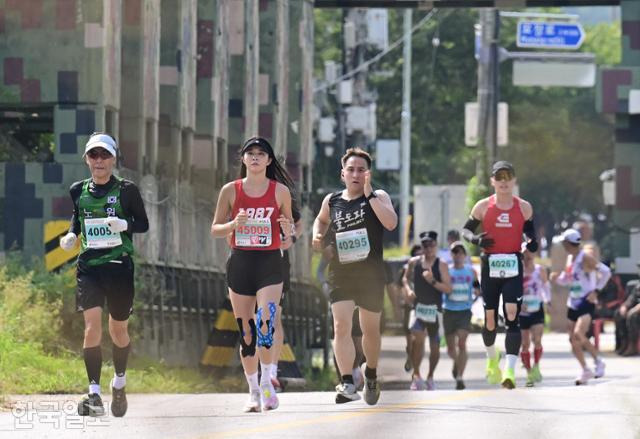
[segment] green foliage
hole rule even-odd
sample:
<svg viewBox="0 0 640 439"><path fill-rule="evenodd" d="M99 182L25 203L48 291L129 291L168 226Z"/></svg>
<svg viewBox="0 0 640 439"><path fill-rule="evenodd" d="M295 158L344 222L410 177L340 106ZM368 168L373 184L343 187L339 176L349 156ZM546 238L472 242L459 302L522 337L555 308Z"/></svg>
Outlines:
<svg viewBox="0 0 640 439"><path fill-rule="evenodd" d="M477 202L491 194L488 186L484 184L478 182L478 178L474 176L468 180L465 204L466 206L466 211L470 212Z"/></svg>

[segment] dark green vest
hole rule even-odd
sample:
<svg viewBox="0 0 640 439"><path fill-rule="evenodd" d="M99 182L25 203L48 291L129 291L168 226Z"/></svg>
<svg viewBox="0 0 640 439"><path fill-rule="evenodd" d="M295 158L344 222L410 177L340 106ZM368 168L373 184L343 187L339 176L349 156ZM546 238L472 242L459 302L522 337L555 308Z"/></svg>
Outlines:
<svg viewBox="0 0 640 439"><path fill-rule="evenodd" d="M112 237L114 235L106 226L102 227L92 227L88 229L85 226L85 219L104 218L113 216L130 221L132 220L125 216L120 199L120 191L122 179L116 177L116 182L108 193L103 198L97 198L90 194L89 190L90 178L84 181L81 194L78 200L78 215L81 226L81 255L89 250L96 255L86 259L87 265L100 265L118 258L124 254L133 255L133 244L131 239L126 232L119 233L123 244L114 247L98 249L88 247L88 241L87 232L91 235L99 235Z"/></svg>

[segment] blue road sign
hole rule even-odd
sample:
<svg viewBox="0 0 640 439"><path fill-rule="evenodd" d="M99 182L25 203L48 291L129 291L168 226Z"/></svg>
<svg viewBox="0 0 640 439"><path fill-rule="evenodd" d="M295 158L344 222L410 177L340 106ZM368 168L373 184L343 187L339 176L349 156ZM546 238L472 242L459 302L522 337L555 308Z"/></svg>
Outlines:
<svg viewBox="0 0 640 439"><path fill-rule="evenodd" d="M556 49L574 50L579 48L584 40L585 36L584 30L579 23L567 22L519 21L517 31L517 46L525 48Z"/></svg>

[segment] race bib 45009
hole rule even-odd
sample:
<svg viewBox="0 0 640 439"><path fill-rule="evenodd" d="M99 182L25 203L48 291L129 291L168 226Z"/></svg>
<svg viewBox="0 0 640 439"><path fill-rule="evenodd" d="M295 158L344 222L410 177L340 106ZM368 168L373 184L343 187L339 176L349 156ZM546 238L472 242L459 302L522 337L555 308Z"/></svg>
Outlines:
<svg viewBox="0 0 640 439"><path fill-rule="evenodd" d="M268 218L251 218L253 219L248 219L246 223L235 230L235 245L241 247L267 247L271 245L272 241L272 235L271 220Z"/></svg>

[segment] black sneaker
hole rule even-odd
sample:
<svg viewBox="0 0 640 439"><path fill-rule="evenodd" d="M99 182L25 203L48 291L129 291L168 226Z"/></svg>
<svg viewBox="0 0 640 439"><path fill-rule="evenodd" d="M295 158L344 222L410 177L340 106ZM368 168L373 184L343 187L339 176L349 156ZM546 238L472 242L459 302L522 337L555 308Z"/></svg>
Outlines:
<svg viewBox="0 0 640 439"><path fill-rule="evenodd" d="M126 398L125 387L120 389L116 389L113 385L113 378L110 384L112 391L111 411L114 417L121 417L125 415L128 407L127 399Z"/></svg>
<svg viewBox="0 0 640 439"><path fill-rule="evenodd" d="M82 399L78 404L78 414L81 416L90 416L94 417L103 416L105 412L102 400L99 394L93 393L85 396Z"/></svg>
<svg viewBox="0 0 640 439"><path fill-rule="evenodd" d="M380 396L380 386L377 379L370 379L365 377L365 385L363 394L365 402L369 405L374 405L377 403Z"/></svg>
<svg viewBox="0 0 640 439"><path fill-rule="evenodd" d="M457 379L456 382L456 390L464 390L466 387L463 380L461 379Z"/></svg>

